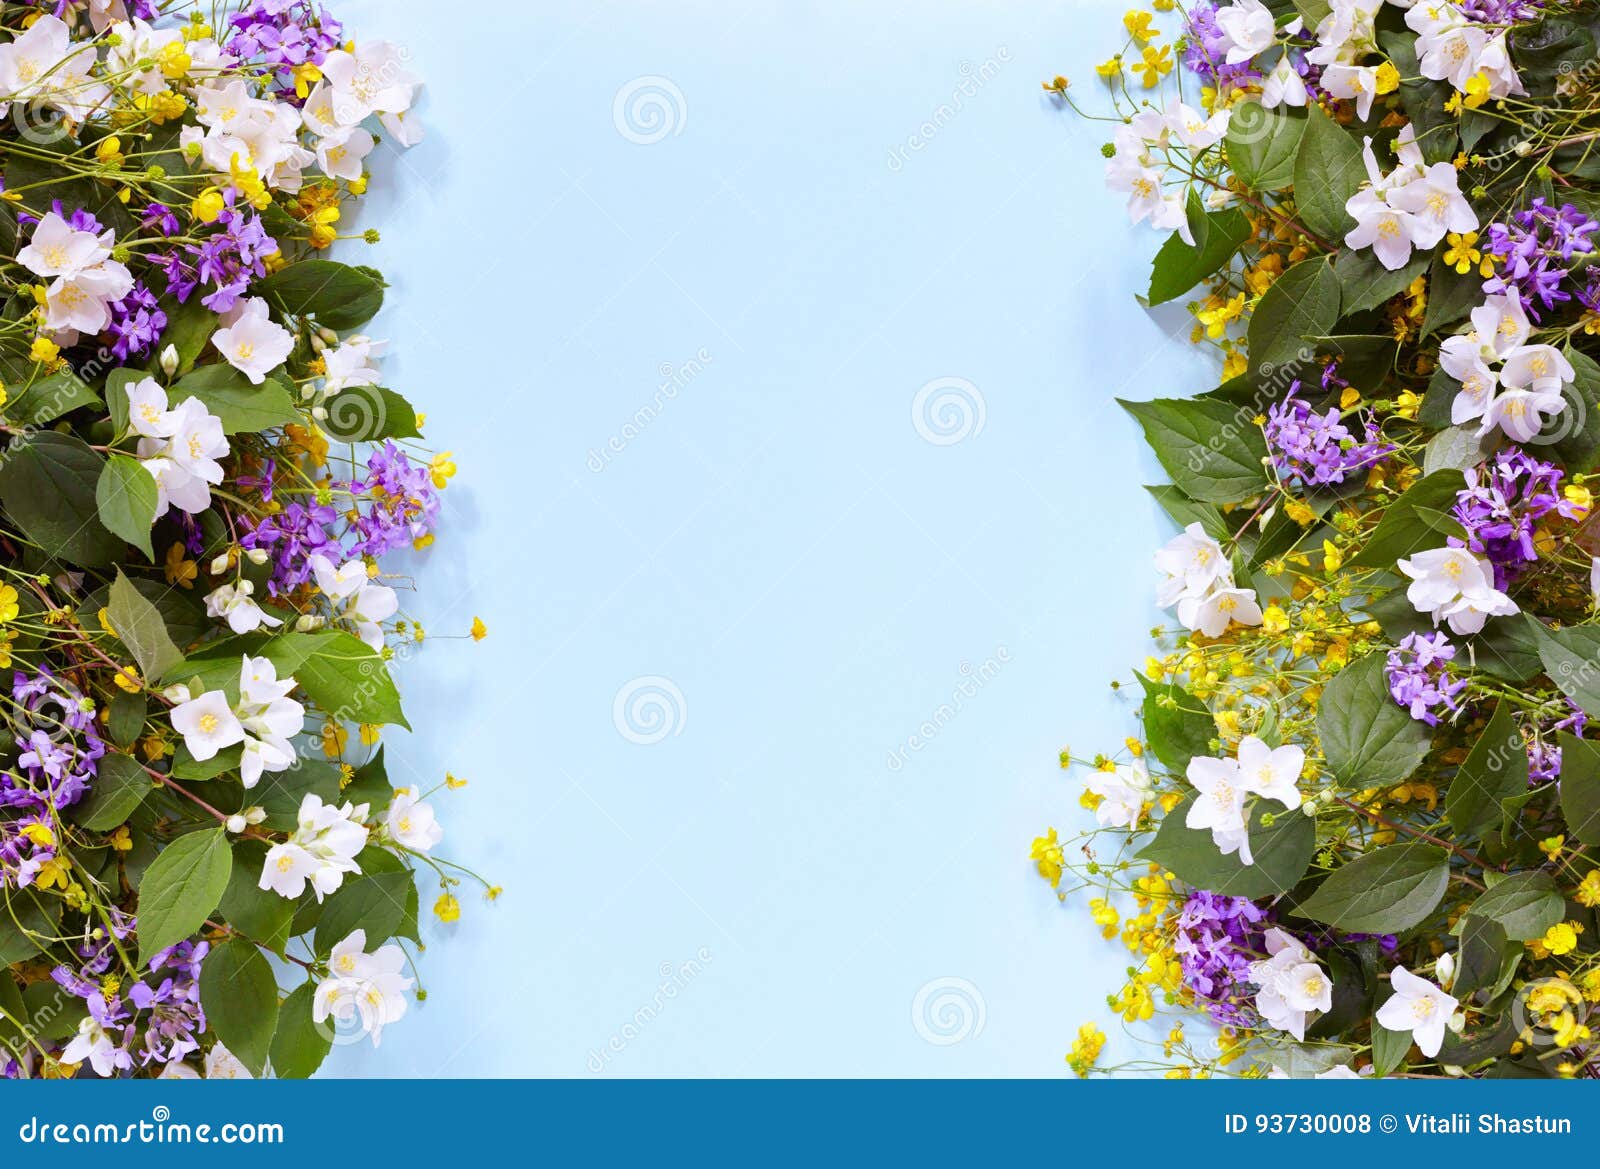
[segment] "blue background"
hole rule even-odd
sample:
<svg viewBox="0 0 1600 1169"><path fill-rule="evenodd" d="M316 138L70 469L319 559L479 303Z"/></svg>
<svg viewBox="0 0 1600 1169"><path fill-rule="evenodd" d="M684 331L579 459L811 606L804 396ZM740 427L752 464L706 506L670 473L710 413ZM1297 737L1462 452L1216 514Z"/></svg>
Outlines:
<svg viewBox="0 0 1600 1169"><path fill-rule="evenodd" d="M1121 44L1120 5L949 1L506 4L449 15L422 0L344 1L335 9L357 35L407 44L426 83L427 141L402 157L384 153L362 218L384 241L342 253L380 266L394 287L373 332L393 340L387 380L429 413L428 438L460 463L438 546L418 561L415 612L434 634L460 633L481 614L491 638L426 644L400 675L416 734L390 743L391 776L432 786L450 769L472 786L439 799L447 854L477 866L507 890L496 907L465 894L460 924L428 927L427 1003L370 1047L338 1048L327 1070L346 1075L1056 1075L1081 1020L1104 1024L1127 955L1099 938L1080 903L1063 909L1026 859L1033 835L1086 822L1057 751L1115 750L1134 721L1108 682L1142 661L1154 621L1152 551L1169 529L1139 487L1160 475L1115 397L1187 394L1214 382L1214 368L1182 342L1180 313L1151 317L1135 303L1160 237L1131 226L1101 177L1107 130L1053 107L1039 82L1061 71L1096 109L1104 95L1089 66ZM983 399L983 427L947 446L919 435L912 403L926 383L964 378ZM619 691L652 676L677 688L661 742L630 742L612 715ZM660 141L640 144L618 129L616 96L641 76L670 79ZM985 683L915 751L907 743L987 661Z"/></svg>

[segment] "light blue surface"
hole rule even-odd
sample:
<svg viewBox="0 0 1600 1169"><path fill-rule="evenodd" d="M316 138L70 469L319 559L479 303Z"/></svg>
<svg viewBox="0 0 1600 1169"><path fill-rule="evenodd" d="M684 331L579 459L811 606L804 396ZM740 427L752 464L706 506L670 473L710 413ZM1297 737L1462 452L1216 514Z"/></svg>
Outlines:
<svg viewBox="0 0 1600 1169"><path fill-rule="evenodd" d="M1080 1021L1100 1020L1127 958L1098 937L1080 904L1063 910L1026 860L1033 835L1085 822L1056 752L1115 749L1133 720L1107 683L1142 660L1154 615L1150 553L1168 529L1139 487L1158 472L1114 398L1193 392L1213 372L1134 302L1160 238L1130 226L1101 179L1103 131L1050 106L1039 81L1064 71L1095 101L1091 64L1120 41L1120 5L711 1L501 5L445 17L437 4L373 0L337 6L352 31L408 44L426 81L427 140L398 162L385 158L362 222L384 232L369 256L394 285L375 332L394 340L388 381L428 411L428 436L461 464L438 546L420 562L418 612L432 633L459 633L479 613L491 638L427 645L401 676L416 734L391 745L391 775L435 784L449 768L472 786L440 800L446 851L506 886L498 907L467 897L459 926L433 928L423 966L429 1001L370 1048L338 1049L328 1070L353 1075L1056 1075ZM982 429L946 446L918 435L912 403L925 383L964 378L983 398ZM612 707L632 680L665 677L683 697L664 740L642 745L618 733ZM671 79L666 137L640 145L613 122L618 91L648 76Z"/></svg>

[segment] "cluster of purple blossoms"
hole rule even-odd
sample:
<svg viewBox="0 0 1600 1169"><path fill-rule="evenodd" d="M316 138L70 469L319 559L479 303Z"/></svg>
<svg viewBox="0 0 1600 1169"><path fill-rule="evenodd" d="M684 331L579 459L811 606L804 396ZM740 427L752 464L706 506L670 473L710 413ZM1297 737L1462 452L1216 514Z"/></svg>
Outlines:
<svg viewBox="0 0 1600 1169"><path fill-rule="evenodd" d="M256 0L253 4L232 16L223 47L236 61L257 62L268 68L279 85L292 93L295 87L294 68L305 64L320 65L330 52L340 47L343 30L341 23L310 0Z"/></svg>
<svg viewBox="0 0 1600 1169"><path fill-rule="evenodd" d="M108 305L111 319L107 330L114 339L109 349L119 361L150 352L160 339L167 325L167 315L159 308L156 297L142 281L136 280L131 291L121 299Z"/></svg>
<svg viewBox="0 0 1600 1169"><path fill-rule="evenodd" d="M1413 719L1435 726L1440 722L1439 712L1444 711L1453 716L1462 708L1456 697L1467 685L1466 681L1455 677L1448 666L1457 652L1443 632L1408 634L1387 656L1385 671L1390 693L1395 702L1408 710Z"/></svg>
<svg viewBox="0 0 1600 1169"><path fill-rule="evenodd" d="M1262 74L1248 61L1236 64L1226 64L1226 53L1231 42L1215 20L1219 5L1207 1L1192 6L1186 15L1185 28L1187 42L1182 55L1184 66L1192 73L1217 89L1220 94L1231 88L1242 88L1253 81L1259 81Z"/></svg>
<svg viewBox="0 0 1600 1169"><path fill-rule="evenodd" d="M273 568L268 584L270 595L278 596L311 578L310 557L318 552L337 560L342 557L342 547L328 529L338 520L338 513L330 504L290 502L278 513L265 516L240 541L245 550L264 549L272 556Z"/></svg>
<svg viewBox="0 0 1600 1169"><path fill-rule="evenodd" d="M1184 983L1195 994L1198 1005L1220 1025L1247 1025L1254 1021L1254 1013L1247 1005L1251 953L1260 953L1265 945L1261 924L1267 913L1248 898L1221 896L1205 890L1191 890L1178 916L1173 948L1179 954Z"/></svg>
<svg viewBox="0 0 1600 1169"><path fill-rule="evenodd" d="M408 545L432 532L439 508L439 498L428 466L415 463L390 440L373 452L368 459L365 478L352 484L352 490L371 496L370 504L353 521L355 539L352 554L377 556Z"/></svg>
<svg viewBox="0 0 1600 1169"><path fill-rule="evenodd" d="M1527 742L1527 752L1530 787L1560 780L1563 750L1545 737L1564 730L1580 738L1587 724L1587 715L1567 698L1567 715L1544 729L1535 726Z"/></svg>
<svg viewBox="0 0 1600 1169"><path fill-rule="evenodd" d="M265 276L264 259L279 250L276 240L265 232L259 217L247 206L237 206L237 193L230 189L223 196L226 205L214 222L220 229L198 244L185 244L181 249L151 255L151 264L165 274L167 291L183 304L200 285L209 285L212 289L202 297L202 304L220 314L230 311L247 292L252 280ZM160 227L169 234L177 234L176 220L167 206L154 202L145 210L145 223Z"/></svg>
<svg viewBox="0 0 1600 1169"><path fill-rule="evenodd" d="M1463 15L1476 23L1505 26L1532 19L1539 14L1543 6L1543 0L1464 0L1458 6Z"/></svg>
<svg viewBox="0 0 1600 1169"><path fill-rule="evenodd" d="M1319 413L1297 395L1301 384L1296 380L1285 398L1269 408L1265 434L1277 473L1288 483L1303 486L1339 484L1351 473L1382 462L1395 449L1393 445L1381 442L1377 425L1369 418L1364 423L1365 441L1358 441L1341 419L1339 410L1333 406Z"/></svg>
<svg viewBox="0 0 1600 1169"><path fill-rule="evenodd" d="M1534 543L1535 524L1551 512L1570 519L1581 518L1582 508L1564 498L1561 487L1563 472L1555 465L1538 460L1512 445L1496 454L1486 476L1471 468L1466 473L1467 487L1458 493L1453 515L1466 528L1468 548L1486 557L1494 567L1496 589L1503 590L1539 558Z"/></svg>
<svg viewBox="0 0 1600 1169"><path fill-rule="evenodd" d="M206 941L184 941L159 952L151 960L152 979L165 971L160 983L135 982L123 997L116 985L98 980L107 967L92 962L76 970L61 964L52 969L51 978L69 993L84 1000L94 1025L81 1033L61 1056L74 1062L89 1061L98 1075L109 1077L154 1063L165 1066L200 1050L199 1037L207 1024L200 1000L199 978L201 965L211 946Z"/></svg>
<svg viewBox="0 0 1600 1169"><path fill-rule="evenodd" d="M1496 261L1496 273L1482 284L1487 294L1517 293L1530 319L1540 321L1541 312L1572 298L1572 294L1561 286L1567 281L1575 257L1592 253L1596 247L1589 237L1600 224L1571 203L1553 208L1540 196L1525 210L1510 216L1510 221L1490 224L1484 252Z"/></svg>
<svg viewBox="0 0 1600 1169"><path fill-rule="evenodd" d="M94 727L96 707L71 684L58 678L43 666L33 678L17 671L13 679L14 721L18 729L16 744L21 750L14 769L0 773L0 806L35 812L69 807L83 797L96 773L97 761L105 754L105 746Z"/></svg>

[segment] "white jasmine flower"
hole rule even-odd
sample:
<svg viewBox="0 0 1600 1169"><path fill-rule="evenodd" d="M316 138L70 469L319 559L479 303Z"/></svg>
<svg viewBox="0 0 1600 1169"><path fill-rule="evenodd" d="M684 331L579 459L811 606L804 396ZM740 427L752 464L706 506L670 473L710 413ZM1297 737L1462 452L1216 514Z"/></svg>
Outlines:
<svg viewBox="0 0 1600 1169"><path fill-rule="evenodd" d="M211 504L210 486L223 482L223 470L217 459L227 456L229 448L220 420L209 413L197 398L189 397L174 410L161 415L152 428L166 433L159 437L141 437L135 452L156 481L158 489L157 518L173 506L192 515L205 511ZM143 404L150 407L159 400L145 390ZM130 403L135 410L139 407L130 389Z"/></svg>
<svg viewBox="0 0 1600 1169"><path fill-rule="evenodd" d="M1246 735L1240 741L1237 753L1240 781L1247 792L1277 801L1291 811L1303 802L1297 783L1305 763L1304 749L1293 744L1272 748L1255 735Z"/></svg>
<svg viewBox="0 0 1600 1169"><path fill-rule="evenodd" d="M1253 590L1234 587L1216 587L1202 597L1186 596L1179 600L1177 610L1178 619L1186 628L1200 632L1209 637L1220 637L1233 621L1251 627L1262 623L1262 613Z"/></svg>
<svg viewBox="0 0 1600 1169"><path fill-rule="evenodd" d="M342 127L318 139L315 152L319 168L330 177L348 181L360 178L363 170L363 161L372 151L375 141L368 131L359 127Z"/></svg>
<svg viewBox="0 0 1600 1169"><path fill-rule="evenodd" d="M1518 345L1506 353L1499 380L1506 387L1544 393L1554 392L1558 395L1565 384L1571 383L1575 378L1574 368L1560 351L1548 344Z"/></svg>
<svg viewBox="0 0 1600 1169"><path fill-rule="evenodd" d="M369 814L369 805L324 805L319 795L311 793L304 796L297 818L297 827L286 842L276 844L267 852L258 886L294 900L302 896L309 881L318 901L339 888L346 874L362 872L355 858L367 843L368 831L362 822Z"/></svg>
<svg viewBox="0 0 1600 1169"><path fill-rule="evenodd" d="M384 641L381 623L394 615L398 609L398 598L393 589L383 585L370 583L362 586L359 591L347 605L340 616L353 624L358 637L376 651L382 652Z"/></svg>
<svg viewBox="0 0 1600 1169"><path fill-rule="evenodd" d="M1183 532L1169 540L1155 555L1156 567L1168 576L1156 595L1161 607L1170 607L1184 595L1203 594L1219 583L1229 586L1233 584L1231 565L1218 542L1205 533L1201 525L1197 522L1188 525Z"/></svg>
<svg viewBox="0 0 1600 1169"><path fill-rule="evenodd" d="M252 384L261 385L268 373L283 363L293 348L293 336L287 329L269 319L267 302L259 297L250 297L242 301L243 310L229 326L217 330L212 336L211 341L228 363L246 375Z"/></svg>
<svg viewBox="0 0 1600 1169"><path fill-rule="evenodd" d="M1237 64L1249 61L1275 43L1277 35L1274 15L1258 0L1237 0L1233 5L1217 8L1214 20L1227 39L1225 58L1227 64Z"/></svg>
<svg viewBox="0 0 1600 1169"><path fill-rule="evenodd" d="M1544 428L1545 416L1559 414L1565 408L1565 400L1560 390L1536 390L1516 388L1503 388L1486 406L1478 435L1484 435L1497 426L1514 441L1524 443L1531 441Z"/></svg>
<svg viewBox="0 0 1600 1169"><path fill-rule="evenodd" d="M247 580L240 580L237 585L224 583L205 597L206 612L209 617L223 619L234 633L241 634L253 631L262 626L275 627L282 624L281 619L274 617L261 608L253 598L253 585Z"/></svg>
<svg viewBox="0 0 1600 1169"><path fill-rule="evenodd" d="M269 658L244 656L242 663L239 706L235 709L247 734L241 764L241 780L247 789L255 787L264 771L281 771L291 766L296 758L291 739L304 728L304 706L287 696L297 683L293 677L278 680L275 666Z"/></svg>
<svg viewBox="0 0 1600 1169"><path fill-rule="evenodd" d="M66 1064L78 1064L88 1060L95 1074L103 1078L112 1078L120 1071L133 1067L131 1055L116 1043L97 1019L91 1014L80 1021L78 1032L61 1052L60 1061Z"/></svg>
<svg viewBox="0 0 1600 1169"><path fill-rule="evenodd" d="M332 601L343 601L360 589L369 579L366 566L361 560L352 560L335 569L331 560L323 554L312 554L308 561L319 589Z"/></svg>
<svg viewBox="0 0 1600 1169"><path fill-rule="evenodd" d="M366 931L357 929L335 946L330 957L330 975L319 982L313 1001L313 1022L323 1024L330 1016L342 1024L359 1019L363 1032L371 1036L375 1047L379 1045L384 1027L401 1019L408 1009L407 994L414 982L402 974L405 964L404 952L394 944L384 945L371 954L365 953Z"/></svg>
<svg viewBox="0 0 1600 1169"><path fill-rule="evenodd" d="M17 260L36 275L43 277L72 277L97 266L110 258L115 238L110 228L97 235L88 231L73 229L55 210L46 213L34 229L29 244L18 252Z"/></svg>
<svg viewBox="0 0 1600 1169"><path fill-rule="evenodd" d="M1174 136L1192 151L1200 152L1214 145L1224 137L1231 115L1231 110L1225 107L1219 109L1208 117L1175 97L1169 104L1167 110L1167 121Z"/></svg>
<svg viewBox="0 0 1600 1169"><path fill-rule="evenodd" d="M126 393L129 400L128 421L130 429L133 433L145 438L166 439L171 437L174 427L168 407L168 397L164 389L152 378L147 377L126 387Z"/></svg>
<svg viewBox="0 0 1600 1169"><path fill-rule="evenodd" d="M1286 55L1282 55L1263 80L1260 101L1264 108L1273 109L1279 106L1304 107L1308 99L1305 83Z"/></svg>
<svg viewBox="0 0 1600 1169"><path fill-rule="evenodd" d="M1302 943L1281 929L1274 927L1266 930L1265 943L1270 958L1250 964L1250 978L1259 988L1255 1001L1258 1011L1273 1026L1303 1040L1308 1014L1331 1009L1333 983L1316 958Z"/></svg>
<svg viewBox="0 0 1600 1169"><path fill-rule="evenodd" d="M338 50L328 53L320 68L329 88L328 100L336 120L343 126L354 126L371 114L404 114L410 110L421 83L404 67L409 55L387 41L376 40L359 44L354 52Z"/></svg>
<svg viewBox="0 0 1600 1169"><path fill-rule="evenodd" d="M1245 802L1247 795L1237 762L1232 759L1196 756L1190 760L1185 774L1198 793L1190 804L1185 817L1185 826L1195 830L1210 829L1221 853L1227 855L1237 852L1245 865L1254 864L1249 844Z"/></svg>
<svg viewBox="0 0 1600 1169"><path fill-rule="evenodd" d="M1398 568L1413 580L1407 591L1407 598L1419 612L1430 614L1436 626L1444 619L1455 633L1466 634L1480 632L1488 616L1512 615L1519 610L1515 602L1494 587L1492 569L1488 562L1463 548L1445 547L1398 560Z"/></svg>
<svg viewBox="0 0 1600 1169"><path fill-rule="evenodd" d="M75 121L83 121L109 98L109 88L90 77L90 71L97 63L96 47L90 42L71 42L69 27L57 16L46 13L10 41L0 45L0 99L36 98L60 110Z"/></svg>
<svg viewBox="0 0 1600 1169"><path fill-rule="evenodd" d="M225 693L221 691L209 691L182 703L172 711L171 719L175 730L184 736L185 745L194 759L204 761L213 758L222 750L242 742L245 736L244 728L228 703Z"/></svg>
<svg viewBox="0 0 1600 1169"><path fill-rule="evenodd" d="M208 1080L247 1080L255 1079L246 1066L219 1041L212 1048L206 1055L204 1062L205 1074L204 1078Z"/></svg>
<svg viewBox="0 0 1600 1169"><path fill-rule="evenodd" d="M1376 66L1337 63L1326 66L1322 74L1321 83L1325 91L1334 97L1355 100L1359 119L1365 121L1369 117L1376 94L1378 81Z"/></svg>
<svg viewBox="0 0 1600 1169"><path fill-rule="evenodd" d="M1102 798L1096 809L1097 822L1103 827L1131 828L1136 825L1144 805L1152 796L1152 785L1144 760L1137 757L1128 765L1119 765L1111 772L1096 770L1086 784L1086 790Z"/></svg>
<svg viewBox="0 0 1600 1169"><path fill-rule="evenodd" d="M421 800L419 787L413 786L395 796L386 814L385 825L390 837L404 847L424 853L428 852L442 839L443 829L437 822L432 807Z"/></svg>
<svg viewBox="0 0 1600 1169"><path fill-rule="evenodd" d="M1411 973L1404 966L1396 966L1390 975L1394 993L1375 1014L1376 1021L1390 1031L1410 1033L1425 1057L1431 1058L1437 1055L1442 1045L1447 1025L1459 1002L1430 982Z"/></svg>

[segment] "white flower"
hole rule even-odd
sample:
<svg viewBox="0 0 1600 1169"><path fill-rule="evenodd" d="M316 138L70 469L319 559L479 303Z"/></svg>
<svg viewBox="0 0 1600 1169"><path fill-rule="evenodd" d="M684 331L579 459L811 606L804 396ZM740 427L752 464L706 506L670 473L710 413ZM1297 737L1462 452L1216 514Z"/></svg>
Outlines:
<svg viewBox="0 0 1600 1169"><path fill-rule="evenodd" d="M1532 390L1517 388L1505 388L1488 402L1477 434L1482 436L1497 426L1514 441L1526 443L1539 434L1544 426L1545 416L1559 413L1565 408L1565 400L1560 390Z"/></svg>
<svg viewBox="0 0 1600 1169"><path fill-rule="evenodd" d="M1314 956L1296 939L1277 927L1266 930L1265 943L1270 958L1250 964L1250 978L1259 988L1256 998L1257 1009L1271 1025L1303 1041L1308 1014L1314 1011L1331 1010L1333 982Z"/></svg>
<svg viewBox="0 0 1600 1169"><path fill-rule="evenodd" d="M79 1064L87 1058L96 1075L106 1078L114 1077L118 1071L132 1068L132 1056L115 1042L99 1021L91 1015L81 1020L78 1032L61 1053L60 1062L67 1064Z"/></svg>
<svg viewBox="0 0 1600 1169"><path fill-rule="evenodd" d="M1291 810L1300 806L1302 798L1296 784L1305 763L1305 751L1295 744L1271 748L1261 739L1253 735L1246 735L1240 741L1237 753L1240 780L1245 790L1253 794L1275 800Z"/></svg>
<svg viewBox="0 0 1600 1169"><path fill-rule="evenodd" d="M1237 0L1232 6L1218 8L1214 18L1217 26L1227 39L1225 58L1227 64L1237 64L1248 61L1274 44L1277 36L1274 15L1258 0Z"/></svg>
<svg viewBox="0 0 1600 1169"><path fill-rule="evenodd" d="M1308 96L1304 81L1287 57L1283 54L1263 80L1260 100L1263 107L1270 109L1280 106L1303 107L1307 104Z"/></svg>
<svg viewBox="0 0 1600 1169"><path fill-rule="evenodd" d="M354 594L369 579L365 564L359 560L351 560L335 570L331 559L319 553L311 556L308 561L320 590L333 601L342 601Z"/></svg>
<svg viewBox="0 0 1600 1169"><path fill-rule="evenodd" d="M323 381L324 395L331 395L347 387L355 385L378 385L381 372L373 362L384 353L387 341L375 341L363 335L354 335L322 354L325 370Z"/></svg>
<svg viewBox="0 0 1600 1169"><path fill-rule="evenodd" d="M1225 107L1219 109L1208 117L1175 97L1167 107L1167 120L1174 136L1191 150L1197 152L1205 150L1222 140L1226 132L1232 111Z"/></svg>
<svg viewBox="0 0 1600 1169"><path fill-rule="evenodd" d="M231 630L237 634L251 632L263 625L274 627L282 624L281 619L272 616L262 609L252 597L253 586L249 580L240 580L237 585L224 583L205 597L206 611L208 616L225 620Z"/></svg>
<svg viewBox="0 0 1600 1169"><path fill-rule="evenodd" d="M213 758L222 750L242 742L245 736L244 728L227 701L226 693L219 691L208 691L197 697L184 702L173 709L171 717L174 729L184 736L185 745L194 759L204 761Z"/></svg>
<svg viewBox="0 0 1600 1169"><path fill-rule="evenodd" d="M130 430L141 437L163 439L170 438L174 429L165 390L152 378L147 377L126 387L126 393L129 400L128 421Z"/></svg>
<svg viewBox="0 0 1600 1169"><path fill-rule="evenodd" d="M316 144L316 156L319 168L328 176L349 181L360 178L363 170L363 161L375 146L373 136L366 130L359 127L345 127L336 130L319 139Z"/></svg>
<svg viewBox="0 0 1600 1169"><path fill-rule="evenodd" d="M1391 1032L1410 1033L1425 1057L1433 1058L1441 1048L1448 1021L1458 1005L1458 1000L1447 994L1432 983L1411 973L1404 966L1396 966L1390 975L1394 993L1375 1014L1376 1021Z"/></svg>
<svg viewBox="0 0 1600 1169"><path fill-rule="evenodd" d="M242 659L240 699L236 712L247 735L241 762L241 780L247 789L255 787L264 771L281 771L293 765L296 755L291 741L304 727L304 706L287 696L297 684L293 677L278 680L275 665L266 657L246 657Z"/></svg>
<svg viewBox="0 0 1600 1169"><path fill-rule="evenodd" d="M114 233L108 229L97 235L91 232L72 228L58 213L52 211L45 214L34 229L29 244L18 252L17 260L35 274L44 277L71 277L97 266L110 258L114 240Z"/></svg>
<svg viewBox="0 0 1600 1169"><path fill-rule="evenodd" d="M220 419L209 413L198 398L189 397L174 410L160 414L150 428L160 435L140 437L136 453L158 484L157 518L173 506L192 515L210 507L210 486L223 482L223 470L218 460L230 452ZM144 390L148 379L129 389L131 422L136 411L153 409L165 396L151 383Z"/></svg>
<svg viewBox="0 0 1600 1169"><path fill-rule="evenodd" d="M254 1079L248 1068L219 1041L213 1047L206 1055L204 1062L206 1080L225 1080Z"/></svg>
<svg viewBox="0 0 1600 1169"><path fill-rule="evenodd" d="M246 375L252 384L260 385L268 373L283 363L293 348L294 337L286 328L268 319L268 303L260 297L250 297L242 301L242 309L229 326L217 330L212 336L211 341L228 363Z"/></svg>
<svg viewBox="0 0 1600 1169"><path fill-rule="evenodd" d="M1188 525L1183 532L1169 540L1155 555L1156 567L1168 576L1156 595L1160 606L1169 608L1185 595L1203 595L1216 584L1233 585L1231 566L1219 543L1204 532L1200 524L1196 522Z"/></svg>
<svg viewBox="0 0 1600 1169"><path fill-rule="evenodd" d="M1592 597L1595 605L1600 606L1600 556L1593 556L1591 560L1591 571L1589 581Z"/></svg>
<svg viewBox="0 0 1600 1169"><path fill-rule="evenodd" d="M1418 247L1431 250L1449 232L1464 232L1477 230L1479 219L1459 190L1457 170L1451 162L1438 162L1426 168L1423 173L1390 190L1389 203L1410 213L1411 241Z"/></svg>
<svg viewBox="0 0 1600 1169"><path fill-rule="evenodd" d="M142 19L121 20L110 27L116 41L107 49L106 64L108 73L128 75L122 83L132 92L141 95L152 95L167 89L167 80L157 59L162 50L183 40L182 27L155 29Z"/></svg>
<svg viewBox="0 0 1600 1169"><path fill-rule="evenodd" d="M1103 827L1133 828L1137 822L1144 804L1152 795L1152 784L1143 758L1135 758L1130 764L1120 765L1112 772L1096 770L1086 784L1086 790L1102 798L1096 809L1096 821Z"/></svg>
<svg viewBox="0 0 1600 1169"><path fill-rule="evenodd" d="M97 63L96 49L91 42L71 42L68 26L55 15L43 14L13 40L0 45L0 99L35 98L60 110L75 121L83 121L108 99L108 88L90 78L90 71ZM4 113L4 103L0 101L0 113Z"/></svg>
<svg viewBox="0 0 1600 1169"><path fill-rule="evenodd" d="M1198 631L1209 637L1220 637L1233 621L1248 626L1261 625L1262 613L1252 589L1232 587L1217 587L1202 597L1187 596L1179 600L1177 611L1179 621L1188 629Z"/></svg>
<svg viewBox="0 0 1600 1169"><path fill-rule="evenodd" d="M1237 852L1243 864L1253 865L1245 809L1246 792L1237 762L1232 759L1197 756L1190 760L1185 774L1198 793L1190 804L1185 817L1185 826L1195 830L1210 829L1221 853L1228 855Z"/></svg>
<svg viewBox="0 0 1600 1169"><path fill-rule="evenodd" d="M406 848L425 853L430 851L443 836L443 829L437 822L432 807L421 800L419 788L414 786L395 796L386 814L385 825L390 837Z"/></svg>
<svg viewBox="0 0 1600 1169"><path fill-rule="evenodd" d="M394 589L378 584L365 584L347 605L340 616L353 624L358 637L376 651L383 651L384 637L381 623L394 615L398 608L398 600Z"/></svg>
<svg viewBox="0 0 1600 1169"><path fill-rule="evenodd" d="M403 951L394 944L384 945L371 954L365 953L366 931L357 929L335 946L330 956L330 975L319 982L313 1001L313 1021L321 1025L331 1016L340 1024L359 1018L363 1032L371 1036L375 1047L380 1045L383 1027L401 1019L407 1011L408 1001L404 994L413 987L413 980L403 976L405 957Z"/></svg>
<svg viewBox="0 0 1600 1169"><path fill-rule="evenodd" d="M1378 80L1376 67L1343 63L1327 65L1322 74L1321 85L1333 97L1355 100L1359 119L1364 121L1369 117L1372 104L1376 95Z"/></svg>
<svg viewBox="0 0 1600 1169"><path fill-rule="evenodd" d="M329 53L319 67L328 84L328 101L339 126L354 126L371 114L404 114L410 110L421 84L404 66L409 54L382 40L361 43L353 53L341 49Z"/></svg>
<svg viewBox="0 0 1600 1169"><path fill-rule="evenodd" d="M1564 384L1572 383L1576 373L1565 356L1554 347L1546 344L1524 345L1509 350L1504 356L1504 363L1500 373L1500 381L1504 386L1544 393L1555 392L1558 396Z"/></svg>
<svg viewBox="0 0 1600 1169"><path fill-rule="evenodd" d="M1399 559L1398 568L1413 580L1407 591L1407 598L1418 611L1429 614L1436 625L1444 619L1458 635L1480 632L1488 616L1512 615L1519 610L1515 602L1494 587L1490 564L1464 548L1446 547L1419 553L1408 559Z"/></svg>
<svg viewBox="0 0 1600 1169"><path fill-rule="evenodd" d="M355 858L367 843L368 831L363 822L370 812L367 804L324 805L320 797L309 792L303 799L299 810L296 829L286 842L276 844L267 852L258 886L292 899L302 897L308 880L318 901L339 888L346 874L362 872Z"/></svg>

